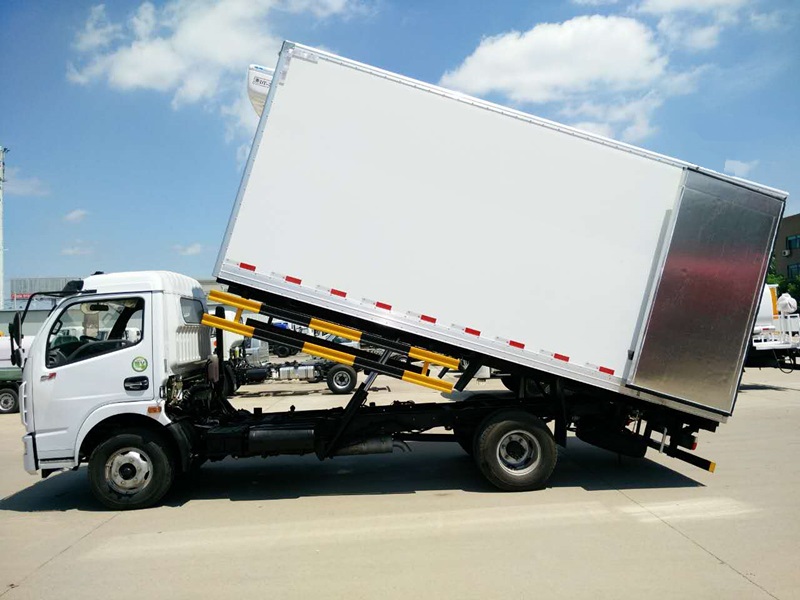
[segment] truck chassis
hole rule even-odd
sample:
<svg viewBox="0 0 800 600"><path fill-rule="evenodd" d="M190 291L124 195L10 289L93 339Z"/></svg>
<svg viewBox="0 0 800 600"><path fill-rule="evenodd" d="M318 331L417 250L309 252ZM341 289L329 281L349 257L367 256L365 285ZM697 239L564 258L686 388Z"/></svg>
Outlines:
<svg viewBox="0 0 800 600"><path fill-rule="evenodd" d="M716 465L683 449L695 449L698 430L716 430L717 422L595 388L546 373L517 371L521 385L517 392L464 394L451 401L420 403L397 401L387 406L368 402L369 390L379 373L444 392L462 391L487 356L452 357L415 346L397 332L390 338L385 330L360 330L321 319L289 300L268 303L214 291L211 300L232 305L240 312L250 311L368 342L384 351L379 357L370 352L349 348L253 319L240 323L240 313L233 321L207 314L202 323L214 328L219 340L223 329L296 348L309 354L364 369L367 375L343 408L267 413L234 409L222 392L222 380L210 384L205 373L171 378L160 392L170 419L169 436L136 428L98 433L85 441L81 458L88 460L91 487L100 501L114 509L139 508L156 503L169 488L176 472L187 471L204 462L236 457L315 454L320 460L346 455L388 453L413 441L456 442L473 458L484 477L502 491L534 490L545 486L557 462L557 445L566 446L570 430L583 441L625 456L644 457L648 446L712 472ZM471 363L454 385L442 377L466 357ZM430 376L431 365L441 366L439 377ZM450 433L430 433L440 427ZM497 367L511 369L513 365L501 364Z"/></svg>

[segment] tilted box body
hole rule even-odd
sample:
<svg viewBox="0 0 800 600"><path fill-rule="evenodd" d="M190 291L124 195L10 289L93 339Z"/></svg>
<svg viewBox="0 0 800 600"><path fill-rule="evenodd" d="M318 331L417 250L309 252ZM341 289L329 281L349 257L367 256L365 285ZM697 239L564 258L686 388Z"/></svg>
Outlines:
<svg viewBox="0 0 800 600"><path fill-rule="evenodd" d="M720 420L731 412L776 230L786 198L786 193L715 173L696 166L289 42L283 46L215 271L219 280L245 285L496 358Z"/></svg>

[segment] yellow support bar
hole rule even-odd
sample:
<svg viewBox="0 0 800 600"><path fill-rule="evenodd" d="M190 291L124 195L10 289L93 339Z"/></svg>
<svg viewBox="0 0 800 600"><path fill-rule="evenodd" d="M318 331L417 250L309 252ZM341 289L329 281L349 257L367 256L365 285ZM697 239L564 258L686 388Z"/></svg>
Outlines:
<svg viewBox="0 0 800 600"><path fill-rule="evenodd" d="M310 321L308 326L313 329L327 333L330 333L347 339L358 342L361 340L362 332L357 330L314 318L313 317Z"/></svg>
<svg viewBox="0 0 800 600"><path fill-rule="evenodd" d="M708 469L709 472L713 473L715 472L716 464L715 462L711 462Z"/></svg>
<svg viewBox="0 0 800 600"><path fill-rule="evenodd" d="M356 357L353 355L307 342L302 345L302 351L308 354L331 360L335 362L347 365L352 366Z"/></svg>
<svg viewBox="0 0 800 600"><path fill-rule="evenodd" d="M456 359L420 348L412 346L408 354L411 358L425 361L430 363L447 367L454 370L457 370L459 366L459 361Z"/></svg>
<svg viewBox="0 0 800 600"><path fill-rule="evenodd" d="M252 337L254 332L254 328L243 324L233 322L223 318L218 317L208 314L204 314L201 320L201 324L214 328L218 328L249 337Z"/></svg>
<svg viewBox="0 0 800 600"><path fill-rule="evenodd" d="M446 393L452 392L453 384L449 382L436 378L429 377L408 371L405 371L402 376L402 380L439 391Z"/></svg>
<svg viewBox="0 0 800 600"><path fill-rule="evenodd" d="M262 307L262 303L256 301L248 300L232 294L215 290L211 290L208 296L209 300L232 306L236 308L258 313Z"/></svg>

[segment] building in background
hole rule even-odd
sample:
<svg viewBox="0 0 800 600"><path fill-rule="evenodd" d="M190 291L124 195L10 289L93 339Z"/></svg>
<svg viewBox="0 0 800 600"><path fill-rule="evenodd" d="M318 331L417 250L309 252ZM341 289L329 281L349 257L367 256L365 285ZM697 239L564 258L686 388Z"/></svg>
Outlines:
<svg viewBox="0 0 800 600"><path fill-rule="evenodd" d="M10 279L9 284L9 290L10 308L15 310L24 308L29 298L35 293L49 291L59 291L63 290L67 283L80 278L76 277L51 277L47 278L20 278ZM53 299L44 299L40 301L49 307L53 304ZM36 308L44 308L35 301L37 305Z"/></svg>
<svg viewBox="0 0 800 600"><path fill-rule="evenodd" d="M779 227L775 245L775 269L777 275L781 275L790 279L800 279L800 213L783 218Z"/></svg>

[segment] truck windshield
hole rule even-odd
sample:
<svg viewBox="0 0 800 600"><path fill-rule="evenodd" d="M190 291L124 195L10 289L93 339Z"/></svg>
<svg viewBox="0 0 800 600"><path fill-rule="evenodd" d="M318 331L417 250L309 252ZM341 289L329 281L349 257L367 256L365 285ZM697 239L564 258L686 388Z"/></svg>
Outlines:
<svg viewBox="0 0 800 600"><path fill-rule="evenodd" d="M143 324L144 298L127 298L108 300L90 300L72 304L65 308L51 329L48 336L46 366L51 369L111 352L137 344L143 338Z"/></svg>

